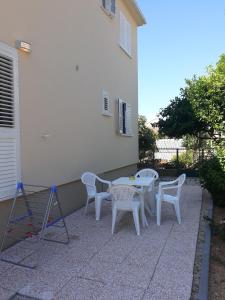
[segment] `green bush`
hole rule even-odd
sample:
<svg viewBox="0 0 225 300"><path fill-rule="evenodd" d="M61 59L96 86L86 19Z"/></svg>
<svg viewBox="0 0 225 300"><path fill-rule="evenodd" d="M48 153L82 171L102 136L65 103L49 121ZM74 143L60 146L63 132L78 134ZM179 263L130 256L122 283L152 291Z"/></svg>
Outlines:
<svg viewBox="0 0 225 300"><path fill-rule="evenodd" d="M183 168L182 169L191 167L193 164L193 151L189 150L180 154L179 155L179 162L178 164L179 168ZM175 166L177 166L177 159L176 155L174 155L171 160L171 164Z"/></svg>
<svg viewBox="0 0 225 300"><path fill-rule="evenodd" d="M200 177L202 185L211 193L215 204L218 206L225 207L225 162L224 164L225 158L225 154L223 149L219 149L217 152L217 156L215 156L212 158L204 162L200 168L199 173L200 171Z"/></svg>

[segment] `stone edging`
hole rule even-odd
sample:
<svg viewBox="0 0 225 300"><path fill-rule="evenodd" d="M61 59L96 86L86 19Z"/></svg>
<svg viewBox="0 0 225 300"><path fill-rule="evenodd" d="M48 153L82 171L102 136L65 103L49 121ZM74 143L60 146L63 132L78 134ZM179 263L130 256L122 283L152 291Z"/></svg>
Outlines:
<svg viewBox="0 0 225 300"><path fill-rule="evenodd" d="M210 226L208 222L203 219L206 214L210 218L212 218L213 212L213 203L211 195L205 190L203 190L202 203L201 214L200 218L199 231L197 243L194 270L193 278L192 293L191 300L208 300L208 285L209 265L210 259L211 237L211 230Z"/></svg>

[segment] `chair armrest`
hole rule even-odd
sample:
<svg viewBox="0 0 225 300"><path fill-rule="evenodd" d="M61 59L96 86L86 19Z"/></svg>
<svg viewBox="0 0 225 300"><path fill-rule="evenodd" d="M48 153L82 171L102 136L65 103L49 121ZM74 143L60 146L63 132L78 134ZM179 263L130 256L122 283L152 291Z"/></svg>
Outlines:
<svg viewBox="0 0 225 300"><path fill-rule="evenodd" d="M178 182L177 179L173 181L161 182L159 183L159 187L173 184Z"/></svg>
<svg viewBox="0 0 225 300"><path fill-rule="evenodd" d="M164 191L165 190L177 189L178 187L178 185L174 186L176 185L172 186L164 187L159 187L162 188L160 189Z"/></svg>
<svg viewBox="0 0 225 300"><path fill-rule="evenodd" d="M112 183L110 181L104 180L98 177L97 176L98 181L105 184L109 186L109 189L111 187Z"/></svg>

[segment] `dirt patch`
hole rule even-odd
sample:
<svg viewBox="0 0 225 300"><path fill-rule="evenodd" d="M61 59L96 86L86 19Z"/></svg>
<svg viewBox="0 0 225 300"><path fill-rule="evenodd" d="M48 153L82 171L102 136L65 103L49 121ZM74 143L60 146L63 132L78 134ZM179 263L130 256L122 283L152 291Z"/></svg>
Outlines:
<svg viewBox="0 0 225 300"><path fill-rule="evenodd" d="M209 284L209 300L225 300L225 241L223 241L218 235L214 235L212 236L211 245L211 256L210 263ZM216 224L220 223L221 219L225 216L225 208L221 208L215 207L214 210L214 221Z"/></svg>

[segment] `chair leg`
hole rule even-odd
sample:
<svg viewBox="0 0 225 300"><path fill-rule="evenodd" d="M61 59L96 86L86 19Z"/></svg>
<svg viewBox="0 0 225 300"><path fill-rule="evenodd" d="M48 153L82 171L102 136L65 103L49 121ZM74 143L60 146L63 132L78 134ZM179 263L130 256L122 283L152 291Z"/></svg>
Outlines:
<svg viewBox="0 0 225 300"><path fill-rule="evenodd" d="M152 217L152 213L150 207L150 205L146 200L144 204L146 210L148 213L150 217Z"/></svg>
<svg viewBox="0 0 225 300"><path fill-rule="evenodd" d="M115 226L117 213L117 209L116 205L113 205L112 212L112 235L114 232Z"/></svg>
<svg viewBox="0 0 225 300"><path fill-rule="evenodd" d="M101 209L102 199L97 197L95 199L95 207L96 219L97 221L100 220Z"/></svg>
<svg viewBox="0 0 225 300"><path fill-rule="evenodd" d="M176 213L177 219L179 224L181 224L181 220L180 207L179 202L178 201L174 203L174 205Z"/></svg>
<svg viewBox="0 0 225 300"><path fill-rule="evenodd" d="M134 207L132 211L133 213L133 217L136 230L137 235L140 235L140 230L139 215L138 210L136 207L134 210Z"/></svg>
<svg viewBox="0 0 225 300"><path fill-rule="evenodd" d="M156 203L155 192L155 188L153 185L152 189L151 194L152 210L152 214L155 215L156 213Z"/></svg>
<svg viewBox="0 0 225 300"><path fill-rule="evenodd" d="M143 228L147 226L148 226L148 224L145 214L145 207L144 198L144 194L141 194L141 212L142 224Z"/></svg>
<svg viewBox="0 0 225 300"><path fill-rule="evenodd" d="M88 196L87 199L85 209L85 216L87 213L87 211L90 198Z"/></svg>
<svg viewBox="0 0 225 300"><path fill-rule="evenodd" d="M140 228L139 217L138 210L136 207L134 210L134 207L132 211L133 213L134 223L137 234L138 235L140 235Z"/></svg>
<svg viewBox="0 0 225 300"><path fill-rule="evenodd" d="M160 225L161 221L161 202L163 201L159 200L157 202L157 225Z"/></svg>

